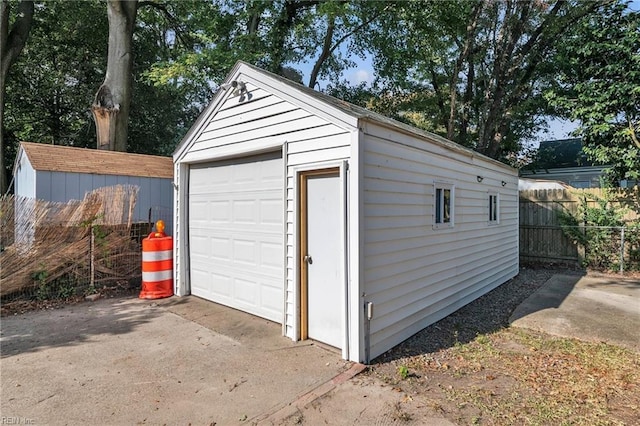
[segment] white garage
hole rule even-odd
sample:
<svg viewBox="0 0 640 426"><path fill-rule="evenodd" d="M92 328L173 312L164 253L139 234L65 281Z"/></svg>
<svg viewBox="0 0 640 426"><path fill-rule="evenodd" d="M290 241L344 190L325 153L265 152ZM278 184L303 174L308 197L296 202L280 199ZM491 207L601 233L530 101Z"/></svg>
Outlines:
<svg viewBox="0 0 640 426"><path fill-rule="evenodd" d="M175 293L180 296L191 294L280 323L283 335L296 341L311 339L339 348L344 358L365 363L518 274L518 175L515 169L449 141L315 91L240 61L174 153L174 249Z"/></svg>
<svg viewBox="0 0 640 426"><path fill-rule="evenodd" d="M193 166L189 170L189 230L191 273L191 294L275 321L280 322L283 314L283 192L282 188L283 168L281 152L271 154Z"/></svg>

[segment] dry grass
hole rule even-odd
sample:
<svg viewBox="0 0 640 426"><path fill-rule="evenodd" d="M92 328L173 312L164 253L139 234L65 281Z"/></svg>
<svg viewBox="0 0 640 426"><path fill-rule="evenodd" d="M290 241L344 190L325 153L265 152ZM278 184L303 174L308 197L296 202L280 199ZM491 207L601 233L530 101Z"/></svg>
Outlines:
<svg viewBox="0 0 640 426"><path fill-rule="evenodd" d="M640 354L610 344L596 344L555 337L531 331L507 328L490 334L481 334L475 340L433 353L410 357L402 360L415 377L404 380L393 374L385 374L389 366L382 363L374 368L376 374L394 382L406 392L425 399L425 405L437 408L443 415L459 424L518 425L637 425L640 406Z"/></svg>

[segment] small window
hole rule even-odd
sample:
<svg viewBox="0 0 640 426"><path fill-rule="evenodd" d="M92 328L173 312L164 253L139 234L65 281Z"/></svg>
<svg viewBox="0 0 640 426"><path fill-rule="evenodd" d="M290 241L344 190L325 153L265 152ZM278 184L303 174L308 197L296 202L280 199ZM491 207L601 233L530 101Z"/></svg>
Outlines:
<svg viewBox="0 0 640 426"><path fill-rule="evenodd" d="M449 227L453 227L453 222L454 188L451 184L440 183L436 182L434 185L435 190L434 197L434 228Z"/></svg>
<svg viewBox="0 0 640 426"><path fill-rule="evenodd" d="M495 224L499 223L499 197L497 193L490 193L488 197L489 209L489 224Z"/></svg>

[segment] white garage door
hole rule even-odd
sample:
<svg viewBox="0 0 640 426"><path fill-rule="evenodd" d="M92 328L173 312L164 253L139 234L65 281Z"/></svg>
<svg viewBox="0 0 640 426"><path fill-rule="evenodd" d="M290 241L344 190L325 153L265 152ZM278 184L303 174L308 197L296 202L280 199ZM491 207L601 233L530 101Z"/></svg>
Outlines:
<svg viewBox="0 0 640 426"><path fill-rule="evenodd" d="M231 161L191 166L189 178L189 237L191 294L281 323L283 319L283 166L281 154L277 153Z"/></svg>

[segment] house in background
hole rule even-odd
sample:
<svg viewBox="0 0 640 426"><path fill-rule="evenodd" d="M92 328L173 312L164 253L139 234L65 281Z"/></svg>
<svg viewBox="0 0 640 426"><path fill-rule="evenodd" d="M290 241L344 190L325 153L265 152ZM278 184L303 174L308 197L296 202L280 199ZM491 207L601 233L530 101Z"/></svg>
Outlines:
<svg viewBox="0 0 640 426"><path fill-rule="evenodd" d="M165 157L90 149L26 142L21 142L17 155L13 172L15 188L15 195L24 197L56 202L67 202L71 200L82 200L87 192L102 187L122 184L137 185L139 189L133 217L135 222L148 222L150 209L158 207L170 211L173 205L173 166L171 157Z"/></svg>
<svg viewBox="0 0 640 426"><path fill-rule="evenodd" d="M446 316L518 274L518 175L515 169L445 139L315 91L240 61L174 153L175 197L174 265L176 294L199 296L282 324L282 334L294 340L313 339L341 349L344 359L368 362L419 331Z"/></svg>
<svg viewBox="0 0 640 426"><path fill-rule="evenodd" d="M519 182L519 191L544 190L557 190L572 189L572 187L567 184L563 182L553 180L535 179L529 179L520 177Z"/></svg>
<svg viewBox="0 0 640 426"><path fill-rule="evenodd" d="M583 145L580 138L546 141L541 141L536 160L521 170L520 175L524 178L539 180L548 180L564 182L574 188L599 188L601 184L601 178L608 165L597 165L588 160L582 149Z"/></svg>

